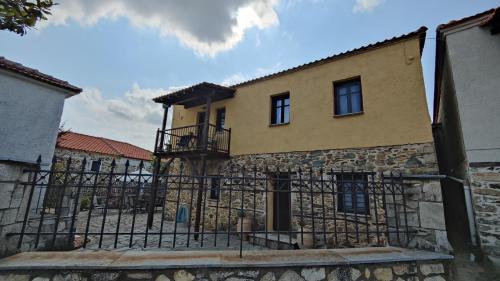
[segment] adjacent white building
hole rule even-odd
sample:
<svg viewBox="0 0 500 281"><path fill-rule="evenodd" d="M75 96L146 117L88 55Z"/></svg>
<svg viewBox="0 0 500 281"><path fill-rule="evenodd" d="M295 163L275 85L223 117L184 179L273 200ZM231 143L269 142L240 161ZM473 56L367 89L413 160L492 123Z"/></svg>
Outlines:
<svg viewBox="0 0 500 281"><path fill-rule="evenodd" d="M454 248L467 250L464 245L480 246L483 251L492 261L500 261L500 183L500 7L466 18L441 25L437 29L437 37L434 109L434 133L436 141L440 173L450 177L442 183L448 234Z"/></svg>
<svg viewBox="0 0 500 281"><path fill-rule="evenodd" d="M66 82L4 58L0 56L0 161L4 162L29 163L35 163L38 156L42 155L42 164L49 164L53 155L65 99L80 93L81 89Z"/></svg>

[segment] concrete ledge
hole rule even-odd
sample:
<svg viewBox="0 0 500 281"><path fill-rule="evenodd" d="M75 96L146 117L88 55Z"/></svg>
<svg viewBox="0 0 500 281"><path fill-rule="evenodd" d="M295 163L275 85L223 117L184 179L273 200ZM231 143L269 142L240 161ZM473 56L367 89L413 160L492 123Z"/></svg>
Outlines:
<svg viewBox="0 0 500 281"><path fill-rule="evenodd" d="M0 260L0 271L47 270L99 270L156 269L199 268L244 268L267 267L280 267L353 265L382 263L432 261L440 260L444 261L452 260L453 256L443 254L390 247L383 247L379 248L327 249L303 250L283 250L245 251L240 259L238 251L133 251L117 252L107 251L85 252L27 252L14 255Z"/></svg>

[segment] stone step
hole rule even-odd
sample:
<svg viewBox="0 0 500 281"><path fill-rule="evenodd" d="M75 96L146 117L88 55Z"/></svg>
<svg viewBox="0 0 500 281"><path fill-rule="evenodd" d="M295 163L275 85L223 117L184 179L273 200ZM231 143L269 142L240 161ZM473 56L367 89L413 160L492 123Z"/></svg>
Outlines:
<svg viewBox="0 0 500 281"><path fill-rule="evenodd" d="M288 250L299 249L299 244L296 239L292 237L290 242L290 236L285 234L280 234L278 239L278 235L275 233L268 233L266 238L266 234L258 233L260 234L249 234L249 243L251 243L264 247L271 249L280 249L280 250L284 249Z"/></svg>

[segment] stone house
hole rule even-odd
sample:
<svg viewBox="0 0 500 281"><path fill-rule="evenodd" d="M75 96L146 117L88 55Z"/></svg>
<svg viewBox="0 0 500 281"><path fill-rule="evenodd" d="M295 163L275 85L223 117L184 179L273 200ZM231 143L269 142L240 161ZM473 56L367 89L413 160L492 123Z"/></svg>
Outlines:
<svg viewBox="0 0 500 281"><path fill-rule="evenodd" d="M115 164L113 173L119 174L125 172L127 160L129 164L127 172L131 176L140 172L143 174L151 174L151 168L152 154L150 151L128 143L101 137L97 137L69 131L63 131L58 134L55 152L55 158L57 165L56 170L61 170L66 168L69 160L71 157L70 170L79 171L82 169L84 158L86 162L83 170L89 174L93 173L106 174L111 172L113 160ZM86 189L81 198L81 203L85 209L92 203L100 206L104 205L106 194L106 190L99 190L94 198L91 199L91 191ZM117 208L120 204L119 196L121 191L120 183L113 188L111 193L113 197L108 203L109 208ZM57 198L57 192L53 192L51 198ZM48 203L48 205L56 205L55 199L52 204ZM140 167L140 162L144 163L141 170ZM38 201L41 205L44 202ZM42 206L37 206L37 208L42 208Z"/></svg>
<svg viewBox="0 0 500 281"><path fill-rule="evenodd" d="M500 138L498 106L500 105L500 34L500 9L496 8L482 13L441 25L437 28L436 35L437 40L436 55L433 123L440 173L449 177L442 182L447 228L452 245L459 249L467 250L470 245L479 245L486 255L496 262L500 262L500 229L498 222L500 215L500 147Z"/></svg>
<svg viewBox="0 0 500 281"><path fill-rule="evenodd" d="M151 173L151 167L152 153L147 150L125 142L68 131L63 131L58 134L57 141L55 148L55 155L58 161L66 161L70 156L72 160L72 167L80 168L84 157L86 160L86 170L95 172L99 171L106 172L110 172L112 160L115 160L116 165L115 172L119 173L123 173L127 159L129 162L129 174L139 170L139 165L142 160L144 165L143 170L144 173Z"/></svg>
<svg viewBox="0 0 500 281"><path fill-rule="evenodd" d="M25 214L26 206L21 206L24 198L28 197L27 190L19 183L27 180L27 176L22 170L35 166L40 155L40 165L48 166L53 155L65 99L81 93L81 89L69 83L2 57L0 57L0 110L1 114L0 131L0 236L0 257L13 252L11 240L5 237L7 232L19 231Z"/></svg>
<svg viewBox="0 0 500 281"><path fill-rule="evenodd" d="M157 134L154 155L160 159L168 159L166 168L158 164L153 168L155 172L178 171L181 164L194 175L213 176L207 184L212 189L207 204L213 208L213 199L228 202L234 201L218 194L222 185L232 185L216 179L222 173L226 177L233 172L229 167L256 169L256 174L271 177L273 190L289 190L281 193L266 192L253 200L257 203L243 202L251 208L257 209L265 221L257 222L259 228L269 231L297 229L299 222L296 214L302 211L296 197L279 196L290 192L293 184L279 184L297 180L297 171L312 168L316 175L339 180L337 172L348 170L351 181L367 182L366 170L380 179L382 172L398 172L407 176L439 174L424 88L421 58L427 28L423 27L416 31L275 73L227 87L205 82L156 98L155 102L164 104L165 112L162 127ZM431 178L424 183L411 182L409 189L414 191L410 223L417 228L422 239L412 239L413 245L433 249L448 248L439 180ZM355 215L360 211L365 217L378 203L363 195L364 190L354 190L345 184L334 191L344 194L324 203L333 207L326 211L348 210ZM170 107L173 107L172 129L166 129L166 118ZM309 199L313 209L321 201L317 195ZM277 169L294 171L294 177L276 171ZM224 213L221 218L229 217L228 225L235 225L235 219ZM265 172L270 166L273 170L273 174ZM186 193L185 202L190 197Z"/></svg>

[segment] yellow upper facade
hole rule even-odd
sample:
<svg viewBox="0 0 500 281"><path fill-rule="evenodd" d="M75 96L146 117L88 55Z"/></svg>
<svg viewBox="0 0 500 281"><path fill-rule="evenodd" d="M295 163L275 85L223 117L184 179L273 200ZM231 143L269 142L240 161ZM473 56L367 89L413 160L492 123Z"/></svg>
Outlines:
<svg viewBox="0 0 500 281"><path fill-rule="evenodd" d="M426 102L421 59L421 37L416 36L367 49L321 63L261 79L235 86L235 97L211 103L210 123L215 124L216 110L223 107L226 111L225 128L231 128L231 155L270 153L384 146L417 143L432 142L431 125ZM363 109L361 113L351 115L335 116L334 103L334 82L359 77L361 84ZM281 93L289 93L290 101L290 123L283 125L271 125L271 97ZM196 124L198 112L204 111L204 105L187 109L182 106L176 105L173 110L172 128Z"/></svg>

